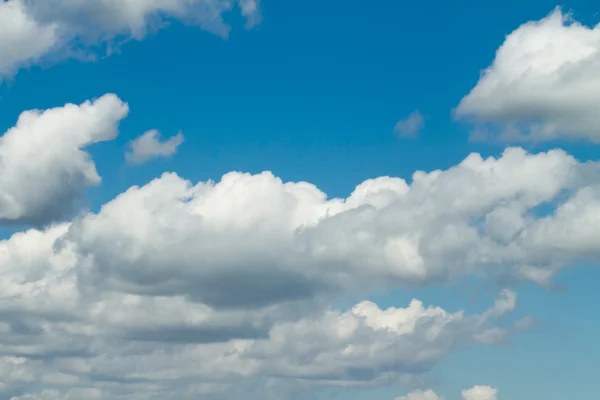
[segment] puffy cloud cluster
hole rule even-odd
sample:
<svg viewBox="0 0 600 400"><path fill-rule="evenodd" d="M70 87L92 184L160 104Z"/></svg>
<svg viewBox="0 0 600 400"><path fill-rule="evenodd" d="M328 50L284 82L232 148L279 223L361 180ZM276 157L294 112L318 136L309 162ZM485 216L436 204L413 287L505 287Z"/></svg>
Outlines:
<svg viewBox="0 0 600 400"><path fill-rule="evenodd" d="M283 301L294 301L350 290L368 290L385 286L401 287L425 285L469 275L521 277L547 285L556 271L582 258L597 257L598 211L600 204L598 182L600 164L582 163L560 150L530 155L520 148L509 148L498 158L483 159L474 153L458 165L445 171L416 172L410 185L401 178L382 177L361 183L347 199L331 198L309 182L283 182L268 172L256 175L234 172L224 175L220 182L191 183L172 173L167 173L144 186L131 188L103 206L100 212L76 220L65 237L87 261L81 277L99 290L129 291L139 294L164 295L183 294L216 307L262 306ZM542 207L555 209L553 214L539 214Z"/></svg>
<svg viewBox="0 0 600 400"><path fill-rule="evenodd" d="M510 34L497 52L492 65L485 70L476 86L461 101L456 111L459 117L473 119L483 125L478 128L477 135L498 135L505 140L520 140L543 141L558 139L589 140L598 143L600 139L600 114L598 107L600 95L600 25L587 27L573 20L558 8L543 20L526 23Z"/></svg>
<svg viewBox="0 0 600 400"><path fill-rule="evenodd" d="M0 4L0 79L14 75L19 68L26 67L48 58L76 56L87 47L109 42L114 40L135 39L142 39L150 29L156 29L165 23L166 18L172 18L196 25L205 30L221 36L227 36L230 28L223 20L223 14L230 11L235 3L251 26L260 21L259 0L240 0L236 3L229 0L25 0L2 0Z"/></svg>
<svg viewBox="0 0 600 400"><path fill-rule="evenodd" d="M462 391L463 400L497 400L498 390L488 386L474 386L473 388ZM425 391L418 391L412 392L405 396L396 397L396 400L443 400L443 398L438 396L433 390L429 390Z"/></svg>
<svg viewBox="0 0 600 400"><path fill-rule="evenodd" d="M105 399L196 398L304 398L311 389L325 385L370 385L420 377L451 350L466 345L491 345L504 342L514 332L527 325L527 319L508 325L500 320L515 308L516 294L506 289L486 312L476 315L448 311L414 300L406 307L385 309L363 299L373 290L423 286L468 276L511 276L549 285L554 273L578 260L597 260L600 206L599 163L581 163L560 149L533 155L519 148L508 148L498 159L472 154L451 169L414 173L410 182L400 178L382 177L361 182L347 198L331 198L308 182L284 182L267 171L258 175L230 172L219 180L193 183L169 172L143 186L134 186L102 206L98 212L80 214L76 219L18 233L0 243L0 393L7 399L71 399L83 397ZM92 160L84 149L92 143L115 138L118 122L127 115L128 106L112 94L94 101L50 110L24 112L17 124L0 139L3 172L0 176L0 212L5 222L49 222L73 205L87 186L100 182ZM337 310L330 305L351 297L357 304L348 310ZM475 388L464 396L470 400L489 392Z"/></svg>
<svg viewBox="0 0 600 400"><path fill-rule="evenodd" d="M501 326L499 318L515 308L515 293L503 291L494 305L481 315L466 315L462 311L450 312L414 300L405 308L380 309L376 304L364 300L345 312L322 307L314 300L298 305L280 303L258 308L253 306L220 309L185 295L143 295L124 292L94 290L82 276L87 264L69 238L70 224L61 224L43 231L33 230L18 234L0 243L0 271L2 275L0 307L2 317L0 345L0 392L5 396L32 395L32 384L41 385L40 398L76 398L75 392L87 391L103 399L121 398L144 399L166 393L179 399L196 398L201 393L223 399L223 386L239 380L241 384L256 385L256 399L265 392L264 380L287 381L309 388L325 384L331 385L372 384L427 372L436 361L455 348L467 345L500 343L518 326Z"/></svg>
<svg viewBox="0 0 600 400"><path fill-rule="evenodd" d="M501 156L484 158L474 152L449 170L416 171L410 180L385 176L361 182L347 198L332 198L310 182L284 182L268 171L256 175L231 171L218 181L192 182L168 172L144 185L131 187L101 207L68 220L88 188L102 182L87 147L116 138L120 121L128 115L128 105L110 93L95 100L47 110L26 111L0 139L0 223L34 226L0 242L0 397L14 400L137 399L305 399L322 386L367 386L420 379L446 354L462 347L500 344L530 321L504 318L516 308L516 293L505 288L488 309L476 315L429 305L415 299L403 307L386 308L365 300L373 290L423 287L468 276L523 279L549 286L555 273L580 261L600 260L600 162L583 163L560 149L534 154L508 147ZM541 21L526 24L510 35L475 88L461 101L457 114L502 126L502 135L544 141L564 136L599 141L600 114L595 113L599 30L572 23L558 10ZM237 4L250 27L260 21L259 0L8 0L0 2L0 78L45 58L118 39L141 38L171 17L223 36L229 31L221 16ZM180 134L163 141L154 129L134 140L125 159L134 164L175 153L183 138ZM498 390L484 385L462 391L463 400L497 400ZM396 127L397 132L417 134L423 118L416 112ZM443 400L432 390L413 392L396 400ZM338 305L349 299L355 305L346 309Z"/></svg>

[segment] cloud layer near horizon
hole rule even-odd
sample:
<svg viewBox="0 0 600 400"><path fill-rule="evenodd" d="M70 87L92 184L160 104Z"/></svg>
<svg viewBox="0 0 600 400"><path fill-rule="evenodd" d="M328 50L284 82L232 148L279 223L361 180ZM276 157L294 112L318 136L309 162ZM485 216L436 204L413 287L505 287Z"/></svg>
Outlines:
<svg viewBox="0 0 600 400"><path fill-rule="evenodd" d="M360 183L348 198L331 198L309 182L284 182L269 172L253 175L237 172L228 173L218 182L190 182L173 173L166 173L144 186L131 188L103 206L99 212L77 218L67 234L80 253L90 257L89 272L94 284L114 291L124 287L146 294L188 294L204 286L201 300L220 307L232 307L250 300L244 297L266 284L270 290L259 290L263 297L250 299L258 305L360 287L371 289L387 284L413 287L473 274L485 276L511 276L549 284L554 273L576 261L599 257L594 238L598 237L597 211L600 207L599 163L581 163L560 149L531 155L521 148L507 148L501 157L484 159L474 152L453 168L429 172L415 171L410 182L397 177L380 177ZM16 125L1 137L0 216L5 223L46 223L67 217L88 186L99 184L101 179L85 147L117 136L119 121L127 115L128 105L114 95L108 94L94 101L47 110L23 112ZM240 298L224 297L210 289L221 285L234 291ZM241 262L253 266L251 280L237 266ZM188 272L196 264L207 264L203 271ZM551 209L552 213L539 213L541 206ZM239 284L229 280L232 276L239 277Z"/></svg>

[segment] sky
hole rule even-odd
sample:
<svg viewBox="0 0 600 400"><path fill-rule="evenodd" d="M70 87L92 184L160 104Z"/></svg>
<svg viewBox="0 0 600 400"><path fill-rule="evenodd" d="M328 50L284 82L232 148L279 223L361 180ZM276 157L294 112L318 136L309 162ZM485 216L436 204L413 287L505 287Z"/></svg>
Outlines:
<svg viewBox="0 0 600 400"><path fill-rule="evenodd" d="M0 398L15 400L196 400L200 399L553 400L597 397L600 320L595 317L600 277L600 23L599 5L581 0L560 4L546 0L490 2L314 0L1 0L0 9Z"/></svg>

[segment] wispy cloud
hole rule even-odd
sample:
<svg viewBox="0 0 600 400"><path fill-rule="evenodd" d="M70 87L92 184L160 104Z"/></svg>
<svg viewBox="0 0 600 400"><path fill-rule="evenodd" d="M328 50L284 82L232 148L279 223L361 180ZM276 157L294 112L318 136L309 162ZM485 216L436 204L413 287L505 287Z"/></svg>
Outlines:
<svg viewBox="0 0 600 400"><path fill-rule="evenodd" d="M408 115L408 117L397 122L394 129L394 133L399 137L404 138L413 138L418 136L421 132L424 127L424 117L418 109Z"/></svg>
<svg viewBox="0 0 600 400"><path fill-rule="evenodd" d="M165 140L161 141L160 136L160 132L157 130L149 130L142 135L130 142L130 150L125 155L126 160L129 164L133 164L137 165L142 164L152 159L162 157L170 157L176 152L178 147L183 143L184 138L181 132Z"/></svg>

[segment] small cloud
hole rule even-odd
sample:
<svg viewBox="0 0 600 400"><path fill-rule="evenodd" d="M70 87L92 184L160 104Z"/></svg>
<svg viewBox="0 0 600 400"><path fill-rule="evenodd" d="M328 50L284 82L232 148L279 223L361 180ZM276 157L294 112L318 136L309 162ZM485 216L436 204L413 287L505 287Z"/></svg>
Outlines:
<svg viewBox="0 0 600 400"><path fill-rule="evenodd" d="M408 395L397 397L396 400L443 400L443 398L441 398L432 390L429 390L425 391L418 391L409 393Z"/></svg>
<svg viewBox="0 0 600 400"><path fill-rule="evenodd" d="M424 116L417 110L413 112L405 119L398 121L394 129L394 133L401 138L413 138L418 136L424 126Z"/></svg>
<svg viewBox="0 0 600 400"><path fill-rule="evenodd" d="M164 141L160 141L160 134L158 130L153 129L146 132L142 135L130 142L130 146L131 150L126 153L125 156L127 163L137 165L142 164L152 159L160 157L170 157L176 152L178 147L183 143L184 138L181 132Z"/></svg>
<svg viewBox="0 0 600 400"><path fill-rule="evenodd" d="M260 0L239 0L239 5L242 14L247 20L246 24L246 28L249 29L261 22L262 17L260 11Z"/></svg>
<svg viewBox="0 0 600 400"><path fill-rule="evenodd" d="M462 391L462 396L464 400L498 400L498 390L489 386L474 386L473 388L466 390Z"/></svg>

